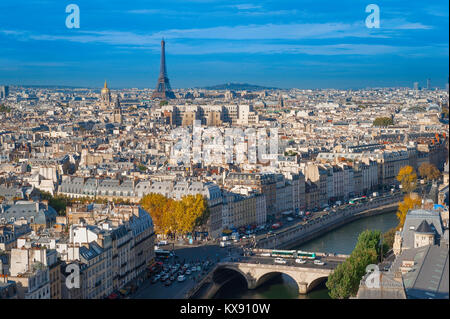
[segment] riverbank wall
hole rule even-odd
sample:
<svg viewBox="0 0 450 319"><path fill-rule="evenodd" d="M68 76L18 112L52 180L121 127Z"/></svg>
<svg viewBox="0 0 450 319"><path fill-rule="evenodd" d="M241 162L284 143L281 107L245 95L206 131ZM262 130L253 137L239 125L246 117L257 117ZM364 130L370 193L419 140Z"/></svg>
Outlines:
<svg viewBox="0 0 450 319"><path fill-rule="evenodd" d="M333 212L305 223L299 223L288 228L257 240L256 245L257 248L273 249L288 249L302 244L326 233L349 223L365 217L374 216L395 211L398 207L398 203L402 197L400 194L386 198L380 198L373 201L356 206L348 207L344 209Z"/></svg>

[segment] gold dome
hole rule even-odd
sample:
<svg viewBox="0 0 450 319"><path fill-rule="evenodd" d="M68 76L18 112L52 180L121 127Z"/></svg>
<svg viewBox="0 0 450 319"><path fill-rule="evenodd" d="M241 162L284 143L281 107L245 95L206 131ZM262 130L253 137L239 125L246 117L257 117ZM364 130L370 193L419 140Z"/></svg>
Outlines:
<svg viewBox="0 0 450 319"><path fill-rule="evenodd" d="M110 91L108 87L107 88L107 83L105 79L104 88L102 88L101 93L104 94L108 94Z"/></svg>

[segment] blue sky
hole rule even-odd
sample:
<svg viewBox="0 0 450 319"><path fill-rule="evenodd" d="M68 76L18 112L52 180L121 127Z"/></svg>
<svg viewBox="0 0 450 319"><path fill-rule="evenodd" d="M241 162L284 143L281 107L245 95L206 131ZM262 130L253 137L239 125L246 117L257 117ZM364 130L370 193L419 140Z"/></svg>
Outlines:
<svg viewBox="0 0 450 319"><path fill-rule="evenodd" d="M231 82L242 82L286 88L354 88L400 86L411 86L415 80L423 86L429 77L433 86L444 87L448 77L449 39L448 1L360 0L262 0L258 1L158 0L69 0L1 0L0 5L0 84L59 85L101 87L106 78L111 88L130 87L154 87L158 76L160 43L162 37L166 38L166 55L168 74L173 87L180 88L203 86ZM370 29L365 26L366 5L376 3L380 9L380 29ZM80 29L68 29L64 23L68 14L64 9L72 2L80 7Z"/></svg>

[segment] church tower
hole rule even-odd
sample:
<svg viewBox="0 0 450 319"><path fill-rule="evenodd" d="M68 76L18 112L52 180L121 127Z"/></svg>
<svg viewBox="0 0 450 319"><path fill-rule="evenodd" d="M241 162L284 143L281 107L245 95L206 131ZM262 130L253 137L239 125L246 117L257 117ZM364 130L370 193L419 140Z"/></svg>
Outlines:
<svg viewBox="0 0 450 319"><path fill-rule="evenodd" d="M107 83L105 79L104 87L101 91L101 106L100 104L101 109L106 109L111 106L112 101L111 94L111 93L108 87L107 88Z"/></svg>
<svg viewBox="0 0 450 319"><path fill-rule="evenodd" d="M119 95L117 95L114 103L113 120L114 123L117 123L122 124L122 115L121 108L120 104Z"/></svg>

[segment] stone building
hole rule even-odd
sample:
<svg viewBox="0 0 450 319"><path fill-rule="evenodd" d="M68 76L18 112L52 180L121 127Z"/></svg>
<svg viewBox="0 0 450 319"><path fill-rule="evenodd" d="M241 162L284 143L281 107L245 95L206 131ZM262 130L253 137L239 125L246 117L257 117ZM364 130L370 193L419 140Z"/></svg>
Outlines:
<svg viewBox="0 0 450 319"><path fill-rule="evenodd" d="M409 210L406 217L403 228L395 234L393 250L396 255L398 255L405 250L413 248L422 247L423 245L439 243L444 234L444 231L441 218L440 211L420 209Z"/></svg>

